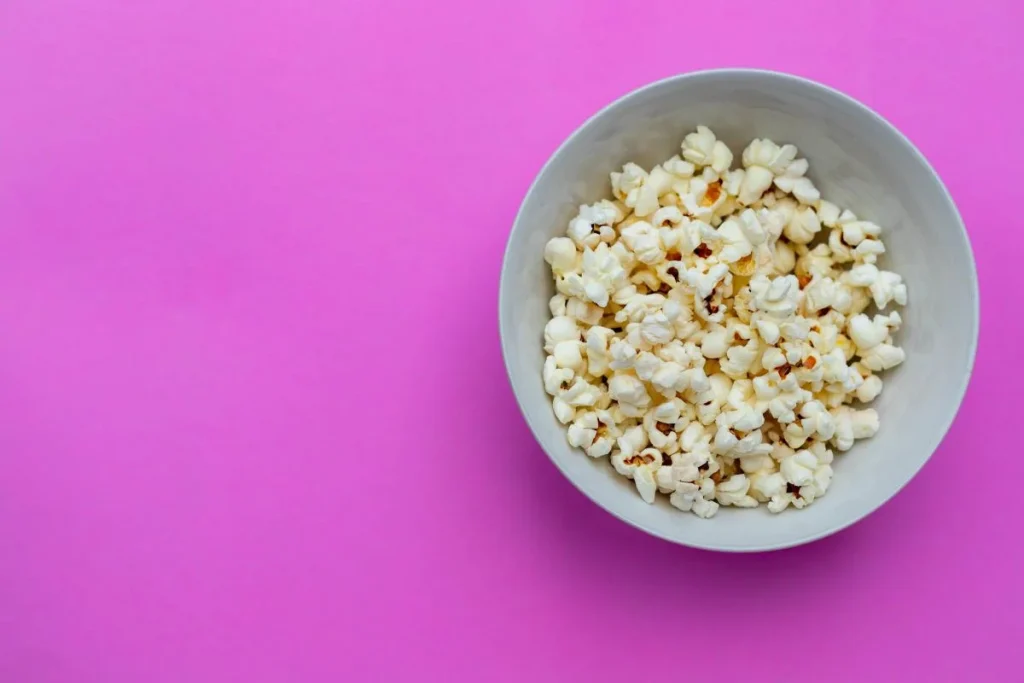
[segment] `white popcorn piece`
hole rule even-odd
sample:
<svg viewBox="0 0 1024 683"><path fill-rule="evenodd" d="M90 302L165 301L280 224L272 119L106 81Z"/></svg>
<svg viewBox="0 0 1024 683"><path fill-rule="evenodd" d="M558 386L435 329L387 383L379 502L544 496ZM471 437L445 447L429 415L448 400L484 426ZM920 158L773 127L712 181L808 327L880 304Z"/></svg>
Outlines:
<svg viewBox="0 0 1024 683"><path fill-rule="evenodd" d="M815 248L801 254L797 260L795 270L797 275L806 277L810 279L825 277L834 277L835 263L830 246L823 244L819 244Z"/></svg>
<svg viewBox="0 0 1024 683"><path fill-rule="evenodd" d="M728 396L733 381L726 375L722 373L717 373L709 376L709 389L700 395L696 409L698 420L705 425L713 424Z"/></svg>
<svg viewBox="0 0 1024 683"><path fill-rule="evenodd" d="M631 369L634 365L637 354L637 349L630 344L622 340L616 340L610 344L610 350L611 360L608 366L613 370L619 371Z"/></svg>
<svg viewBox="0 0 1024 683"><path fill-rule="evenodd" d="M610 411L600 410L594 413L596 418L595 437L593 441L585 450L588 456L596 458L605 456L612 452L621 431L616 427L616 421Z"/></svg>
<svg viewBox="0 0 1024 683"><path fill-rule="evenodd" d="M649 504L653 504L657 491L657 484L655 478L655 470L647 466L643 466L638 468L633 477L636 488L643 500Z"/></svg>
<svg viewBox="0 0 1024 683"><path fill-rule="evenodd" d="M769 502L776 498L785 494L787 482L785 478L780 472L773 470L766 470L749 475L750 483L749 493L759 502Z"/></svg>
<svg viewBox="0 0 1024 683"><path fill-rule="evenodd" d="M804 302L803 309L805 315L821 317L831 309L844 309L849 310L851 304L849 291L841 286L830 277L819 277L813 279L804 289Z"/></svg>
<svg viewBox="0 0 1024 683"><path fill-rule="evenodd" d="M564 316L567 315L567 297L561 294L555 294L549 301L549 311L552 317Z"/></svg>
<svg viewBox="0 0 1024 683"><path fill-rule="evenodd" d="M791 273L794 269L796 265L796 254L793 248L787 242L775 242L772 254L772 275L786 275Z"/></svg>
<svg viewBox="0 0 1024 683"><path fill-rule="evenodd" d="M544 255L545 260L551 267L553 272L557 274L562 274L574 270L576 266L577 254L576 246L571 238L557 237L550 240L546 245Z"/></svg>
<svg viewBox="0 0 1024 683"><path fill-rule="evenodd" d="M797 159L791 163L783 173L777 174L774 182L776 187L783 192L790 193L796 196L798 191L796 187L801 186L799 192L806 194L807 192L805 185L800 184L809 169L809 164L806 159Z"/></svg>
<svg viewBox="0 0 1024 683"><path fill-rule="evenodd" d="M787 483L800 487L813 483L814 479L814 472L818 465L817 458L810 451L802 450L785 459L780 464L780 471Z"/></svg>
<svg viewBox="0 0 1024 683"><path fill-rule="evenodd" d="M746 172L738 194L740 203L748 205L754 203L771 187L776 175L786 176L795 160L797 148L790 144L779 146L769 139L755 139L743 150L742 159ZM795 170L799 172L799 164Z"/></svg>
<svg viewBox="0 0 1024 683"><path fill-rule="evenodd" d="M634 369L640 379L646 382L650 382L655 373L661 366L663 361L657 356L647 351L638 354L634 364Z"/></svg>
<svg viewBox="0 0 1024 683"><path fill-rule="evenodd" d="M614 231L611 227L623 218L622 211L612 202L604 200L591 205L581 205L577 216L569 222L568 234L572 242L581 247L588 246L592 248L597 246L605 235L614 236Z"/></svg>
<svg viewBox="0 0 1024 683"><path fill-rule="evenodd" d="M553 356L548 356L545 361L543 369L543 380L546 392L553 397L558 396L568 389L571 382L574 376L573 370L566 368L559 368L555 359Z"/></svg>
<svg viewBox="0 0 1024 683"><path fill-rule="evenodd" d="M674 247L678 241L679 236L677 231L675 230L685 225L686 220L679 208L675 206L665 206L655 211L651 217L650 224L659 230L662 242L666 248Z"/></svg>
<svg viewBox="0 0 1024 683"><path fill-rule="evenodd" d="M734 475L728 479L719 483L716 488L716 500L721 505L730 505L738 507L756 507L758 501L748 494L751 484L747 477L743 473Z"/></svg>
<svg viewBox="0 0 1024 683"><path fill-rule="evenodd" d="M559 395L567 403L572 406L578 407L583 406L594 406L599 400L602 392L598 387L592 384L581 377L576 377L572 384Z"/></svg>
<svg viewBox="0 0 1024 683"><path fill-rule="evenodd" d="M638 221L621 230L621 239L641 263L650 264L655 264L665 259L665 248L661 241L659 232L649 223L645 221Z"/></svg>
<svg viewBox="0 0 1024 683"><path fill-rule="evenodd" d="M694 219L705 222L714 220L717 211L726 204L728 196L722 189L721 184L717 181L708 182L702 178L692 180L689 184L689 191L682 199L682 205L685 212Z"/></svg>
<svg viewBox="0 0 1024 683"><path fill-rule="evenodd" d="M771 187L774 177L770 170L761 166L753 166L746 169L737 192L737 196L739 203L748 206L754 203Z"/></svg>
<svg viewBox="0 0 1024 683"><path fill-rule="evenodd" d="M853 251L855 259L870 263L876 262L877 256L885 252L885 246L880 240L870 239L863 239Z"/></svg>
<svg viewBox="0 0 1024 683"><path fill-rule="evenodd" d="M554 396L552 400L553 409L556 417L562 424L568 424L575 419L576 412L575 408L567 403L559 396Z"/></svg>
<svg viewBox="0 0 1024 683"><path fill-rule="evenodd" d="M802 341L808 339L810 330L810 321L802 317L796 317L781 323L779 326L781 337L788 341Z"/></svg>
<svg viewBox="0 0 1024 683"><path fill-rule="evenodd" d="M856 391L856 396L857 400L866 403L873 401L881 393L883 386L883 382L877 375L871 375L863 379L862 385Z"/></svg>
<svg viewBox="0 0 1024 683"><path fill-rule="evenodd" d="M839 451L849 450L857 439L870 438L876 434L880 425L877 412L873 409L855 410L846 406L840 406L833 414L835 425L835 432L831 442Z"/></svg>
<svg viewBox="0 0 1024 683"><path fill-rule="evenodd" d="M614 332L610 328L599 326L592 326L586 331L584 349L586 356L586 371L592 375L603 375L608 371L611 358L609 350L609 346L614 336Z"/></svg>
<svg viewBox="0 0 1024 683"><path fill-rule="evenodd" d="M623 373L615 373L608 382L610 396L616 401L640 407L646 406L651 402L643 383L635 376Z"/></svg>
<svg viewBox="0 0 1024 683"><path fill-rule="evenodd" d="M628 206L635 206L636 200L639 193L639 189L647 175L646 171L635 163L626 163L621 172L612 172L610 176L614 196Z"/></svg>
<svg viewBox="0 0 1024 683"><path fill-rule="evenodd" d="M893 302L899 305L907 305L907 290L901 276L889 271L879 271L876 279L871 284L869 288L875 304L879 309L883 309Z"/></svg>
<svg viewBox="0 0 1024 683"><path fill-rule="evenodd" d="M854 248L848 245L843 242L841 228L833 228L829 234L828 245L832 260L837 263L848 263L854 260Z"/></svg>
<svg viewBox="0 0 1024 683"><path fill-rule="evenodd" d="M666 344L673 340L675 336L674 326L668 316L663 312L657 312L646 315L640 325L640 334L644 341L652 345L661 345Z"/></svg>
<svg viewBox="0 0 1024 683"><path fill-rule="evenodd" d="M776 320L785 320L795 313L799 305L802 295L797 278L792 275L770 278L764 275L758 275L750 281L753 308Z"/></svg>
<svg viewBox="0 0 1024 683"><path fill-rule="evenodd" d="M699 500L703 500L698 485L687 482L681 482L676 484L676 488L670 496L669 501L671 505L685 512L690 512L693 508L695 501Z"/></svg>
<svg viewBox="0 0 1024 683"><path fill-rule="evenodd" d="M648 175L642 181L635 197L635 201L631 206L627 198L626 205L632 207L635 215L642 218L651 215L660 207L659 198L669 192L676 179L673 175L666 171L660 165L654 167Z"/></svg>
<svg viewBox="0 0 1024 683"><path fill-rule="evenodd" d="M598 421L596 414L591 411L581 411L577 418L570 424L567 433L569 444L576 448L587 449L593 444L597 435Z"/></svg>
<svg viewBox="0 0 1024 683"><path fill-rule="evenodd" d="M612 456L613 465L617 462L616 457L619 462L630 458L646 448L648 444L648 440L646 431L642 425L637 425L625 429L616 441L616 445L619 450L618 454ZM615 469L619 469L618 464Z"/></svg>
<svg viewBox="0 0 1024 683"><path fill-rule="evenodd" d="M732 163L733 157L732 153L726 145L717 139L712 131L704 126L698 126L696 132L688 134L685 138L682 145L682 158L698 167L711 166L719 175L728 170Z"/></svg>
<svg viewBox="0 0 1024 683"><path fill-rule="evenodd" d="M703 272L696 268L687 269L683 274L684 282L694 290L697 299L706 299L711 297L717 287L729 279L729 270L725 264L717 264L710 267L707 272Z"/></svg>
<svg viewBox="0 0 1024 683"><path fill-rule="evenodd" d="M878 238L881 234L881 227L876 224L869 221L863 221L857 220L844 223L841 228L843 240L846 244L856 247L867 238Z"/></svg>
<svg viewBox="0 0 1024 683"><path fill-rule="evenodd" d="M661 466L661 454L655 449L646 447L634 453L628 454L622 451L613 453L610 458L611 463L618 473L629 478L633 478L638 468L645 466L655 470Z"/></svg>
<svg viewBox="0 0 1024 683"><path fill-rule="evenodd" d="M553 355L556 365L560 368L566 368L570 369L574 372L579 372L583 369L584 361L582 352L583 344L577 341L561 341L556 344L554 348Z"/></svg>
<svg viewBox="0 0 1024 683"><path fill-rule="evenodd" d="M781 336L780 326L775 321L765 318L759 317L753 320L753 326L762 340L767 344L772 345L778 342Z"/></svg>
<svg viewBox="0 0 1024 683"><path fill-rule="evenodd" d="M809 206L804 206L794 212L792 219L785 225L784 234L791 242L798 244L806 244L812 241L821 229L821 222L813 207Z"/></svg>
<svg viewBox="0 0 1024 683"><path fill-rule="evenodd" d="M874 264L866 263L856 265L844 274L844 279L847 284L857 287L869 287L879 278L879 270Z"/></svg>
<svg viewBox="0 0 1024 683"><path fill-rule="evenodd" d="M902 322L899 313L895 312L888 315L875 315L873 319L863 314L859 314L852 317L847 324L847 332L859 351L867 351L886 341L889 337L891 331L899 328Z"/></svg>
<svg viewBox="0 0 1024 683"><path fill-rule="evenodd" d="M831 391L847 394L855 392L863 384L863 379L854 369L847 365L847 359L842 349L834 348L821 357L822 369L822 378L827 384L827 388Z"/></svg>
<svg viewBox="0 0 1024 683"><path fill-rule="evenodd" d="M617 258L611 251L607 244L602 243L595 249L586 248L583 253L582 261L584 294L586 299L601 307L607 306L611 293L626 282L627 277L624 269Z"/></svg>
<svg viewBox="0 0 1024 683"><path fill-rule="evenodd" d="M571 298L567 300L566 311L566 316L570 318L585 324L594 325L599 324L603 314L603 309L595 304L578 298Z"/></svg>
<svg viewBox="0 0 1024 683"><path fill-rule="evenodd" d="M682 160L678 154L669 159L662 165L664 169L677 178L686 179L691 178L697 170L692 162Z"/></svg>
<svg viewBox="0 0 1024 683"><path fill-rule="evenodd" d="M822 225L828 228L836 227L840 214L840 210L838 206L826 200L823 199L818 202L817 213Z"/></svg>
<svg viewBox="0 0 1024 683"><path fill-rule="evenodd" d="M861 362L865 367L876 372L890 369L904 362L906 357L904 351L900 348L888 343L881 343L860 354Z"/></svg>
<svg viewBox="0 0 1024 683"><path fill-rule="evenodd" d="M703 356L709 359L719 359L724 357L729 347L729 332L727 328L720 326L716 326L706 333L702 339L700 349Z"/></svg>
<svg viewBox="0 0 1024 683"><path fill-rule="evenodd" d="M758 356L760 345L757 339L753 339L741 346L732 346L727 350L725 359L721 363L721 368L724 373L733 379L741 379L745 377L750 370Z"/></svg>
<svg viewBox="0 0 1024 683"><path fill-rule="evenodd" d="M801 204L810 205L816 204L820 199L820 193L814 185L811 180L805 177L800 177L795 179L792 185L791 193Z"/></svg>
<svg viewBox="0 0 1024 683"><path fill-rule="evenodd" d="M577 323L573 318L566 316L553 317L545 326L544 333L544 349L549 353L553 353L556 344L563 341L581 341L581 332Z"/></svg>

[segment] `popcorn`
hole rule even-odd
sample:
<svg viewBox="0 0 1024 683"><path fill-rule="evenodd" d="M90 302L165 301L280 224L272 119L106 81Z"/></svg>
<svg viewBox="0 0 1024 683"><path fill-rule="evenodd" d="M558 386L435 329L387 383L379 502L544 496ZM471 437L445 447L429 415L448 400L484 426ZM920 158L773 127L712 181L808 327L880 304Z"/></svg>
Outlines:
<svg viewBox="0 0 1024 683"><path fill-rule="evenodd" d="M780 464L780 472L788 484L800 487L810 484L814 481L814 472L818 465L817 458L809 451L801 450L783 460Z"/></svg>
<svg viewBox="0 0 1024 683"><path fill-rule="evenodd" d="M571 238L557 237L550 240L546 245L544 256L545 260L551 267L553 272L557 274L562 274L573 271L576 267L577 253L576 246Z"/></svg>
<svg viewBox="0 0 1024 683"><path fill-rule="evenodd" d="M610 349L611 360L608 366L613 370L626 370L631 369L634 365L637 354L636 348L622 340L616 340L611 344Z"/></svg>
<svg viewBox="0 0 1024 683"><path fill-rule="evenodd" d="M569 444L574 447L586 449L592 445L597 435L597 427L598 425L596 415L592 412L583 412L569 427L567 433Z"/></svg>
<svg viewBox="0 0 1024 683"><path fill-rule="evenodd" d="M768 139L755 139L744 150L742 159L746 172L738 194L740 203L748 205L760 198L762 194L771 187L776 175L787 177L794 164L798 148L789 144L780 146ZM806 172L806 162L797 162L794 174Z"/></svg>
<svg viewBox="0 0 1024 683"><path fill-rule="evenodd" d="M796 147L756 138L743 151L741 168L731 169L733 153L703 125L684 138L680 153L647 170L631 162L611 174L612 198L581 206L563 235L546 241L543 255L554 277L556 292L547 303L551 318L544 328L542 382L570 445L595 458L607 457L617 473L632 479L641 499L652 504L660 491L677 508L707 519L722 506L755 507L764 503L771 513L808 506L827 492L833 476L833 450L845 451L880 428L877 411L850 407L877 399L885 382L876 374L904 362L905 354L894 338L904 320L890 305L907 305L907 288L900 276L878 265L885 252L881 226L821 198ZM882 312L869 316L865 312L872 303Z"/></svg>
<svg viewBox="0 0 1024 683"><path fill-rule="evenodd" d="M898 274L887 271L879 271L877 277L869 286L870 291L876 306L880 309L884 309L892 302L902 305L906 305L907 299L907 290Z"/></svg>
<svg viewBox="0 0 1024 683"><path fill-rule="evenodd" d="M835 430L834 435L831 441L836 448L841 451L849 450L857 439L870 438L876 434L880 425L877 412L873 409L855 410L845 406L841 406L834 412Z"/></svg>
<svg viewBox="0 0 1024 683"><path fill-rule="evenodd" d="M635 202L632 206L635 215L642 217L649 216L659 208L659 198L671 190L675 178L660 166L655 166L647 177L643 179L637 193ZM626 206L630 206L628 200Z"/></svg>
<svg viewBox="0 0 1024 683"><path fill-rule="evenodd" d="M585 335L586 368L589 374L597 376L603 375L608 371L610 362L609 344L614 337L614 332L608 328L595 325L589 328Z"/></svg>
<svg viewBox="0 0 1024 683"><path fill-rule="evenodd" d="M583 367L582 343L577 341L562 341L557 343L554 349L553 357L557 366L561 368L567 368L577 372L581 371Z"/></svg>
<svg viewBox="0 0 1024 683"><path fill-rule="evenodd" d="M610 396L616 401L642 407L650 404L650 398L642 382L635 376L622 373L615 373L608 382Z"/></svg>
<svg viewBox="0 0 1024 683"><path fill-rule="evenodd" d="M552 400L553 408L556 418L563 424L568 424L574 420L576 412L575 408L567 403L560 396L554 396Z"/></svg>
<svg viewBox="0 0 1024 683"><path fill-rule="evenodd" d="M725 144L717 140L713 132L705 126L698 126L697 131L686 136L682 145L682 153L683 159L697 166L710 166L719 174L723 173L731 166L733 158L732 153Z"/></svg>
<svg viewBox="0 0 1024 683"><path fill-rule="evenodd" d="M744 474L737 474L718 484L716 488L716 500L721 505L731 505L739 507L757 507L758 501L748 494L751 483Z"/></svg>
<svg viewBox="0 0 1024 683"><path fill-rule="evenodd" d="M638 221L621 230L621 241L632 251L641 263L650 264L656 264L665 258L665 250L660 238L660 234L651 224L644 221Z"/></svg>
<svg viewBox="0 0 1024 683"><path fill-rule="evenodd" d="M867 351L860 353L861 362L867 368L874 371L888 370L902 363L905 359L905 352L900 348L894 346L888 343L881 343Z"/></svg>
<svg viewBox="0 0 1024 683"><path fill-rule="evenodd" d="M603 313L602 308L590 302L575 297L567 299L566 310L566 316L579 322L590 325L597 325L601 320Z"/></svg>
<svg viewBox="0 0 1024 683"><path fill-rule="evenodd" d="M801 299L801 292L797 278L792 275L782 276L771 279L764 275L758 275L750 281L753 308L776 320L785 320L795 313Z"/></svg>
<svg viewBox="0 0 1024 683"><path fill-rule="evenodd" d="M568 368L559 368L554 356L548 356L545 361L543 371L543 380L546 392L550 395L554 397L558 396L568 388L568 385L574 377L574 371Z"/></svg>
<svg viewBox="0 0 1024 683"><path fill-rule="evenodd" d="M801 203L807 205L814 205L820 198L820 193L811 181L805 177L799 177L793 182L791 192L794 197Z"/></svg>
<svg viewBox="0 0 1024 683"><path fill-rule="evenodd" d="M580 341L581 337L581 332L576 322L573 318L566 316L557 316L548 321L544 331L545 349L548 353L552 353L556 344L563 341Z"/></svg>
<svg viewBox="0 0 1024 683"><path fill-rule="evenodd" d="M867 315L861 314L852 317L848 323L847 328L850 338L856 345L858 350L865 351L872 349L885 341L889 336L891 329L898 328L902 321L897 311L889 315L876 315L873 319L869 319Z"/></svg>
<svg viewBox="0 0 1024 683"><path fill-rule="evenodd" d="M566 316L567 314L567 297L561 294L555 294L549 301L549 311L553 317Z"/></svg>
<svg viewBox="0 0 1024 683"><path fill-rule="evenodd" d="M612 202L603 200L592 205L580 205L578 215L569 223L568 234L572 242L581 247L587 246L592 248L597 246L602 240L609 241L613 240L616 232L610 227L623 218L622 211Z"/></svg>
<svg viewBox="0 0 1024 683"><path fill-rule="evenodd" d="M593 406L598 402L601 392L598 387L588 382L581 377L576 377L571 386L564 390L560 395L561 399L571 406Z"/></svg>
<svg viewBox="0 0 1024 683"><path fill-rule="evenodd" d="M610 176L614 196L628 206L635 206L636 200L639 193L639 189L647 175L643 168L633 163L626 163L621 172L612 172Z"/></svg>
<svg viewBox="0 0 1024 683"><path fill-rule="evenodd" d="M786 225L784 231L785 236L792 242L798 244L805 244L811 242L821 229L821 223L814 209L809 206L805 206L794 212L792 219Z"/></svg>
<svg viewBox="0 0 1024 683"><path fill-rule="evenodd" d="M862 383L858 388L855 393L857 400L867 404L872 401L881 393L883 386L883 382L877 375L870 375L863 379Z"/></svg>
<svg viewBox="0 0 1024 683"><path fill-rule="evenodd" d="M722 282L727 280L729 273L728 267L723 264L717 264L710 267L706 272L701 272L697 267L688 269L683 274L683 281L694 290L697 299L706 299L712 296L715 290Z"/></svg>
<svg viewBox="0 0 1024 683"><path fill-rule="evenodd" d="M881 241L872 239L864 239L854 250L854 255L855 259L864 261L868 263L872 263L876 262L877 256L885 252L884 244Z"/></svg>
<svg viewBox="0 0 1024 683"><path fill-rule="evenodd" d="M838 206L826 200L821 199L818 204L817 213L821 224L826 227L831 228L836 227L841 212Z"/></svg>

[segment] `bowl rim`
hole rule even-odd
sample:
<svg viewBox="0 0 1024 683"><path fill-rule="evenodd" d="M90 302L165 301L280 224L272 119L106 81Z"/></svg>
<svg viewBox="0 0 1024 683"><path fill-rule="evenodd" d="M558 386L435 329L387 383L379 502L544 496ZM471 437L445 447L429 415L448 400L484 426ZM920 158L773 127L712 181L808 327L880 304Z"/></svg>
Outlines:
<svg viewBox="0 0 1024 683"><path fill-rule="evenodd" d="M963 219L947 187L925 156L902 131L877 112L853 97L822 83L789 73L772 70L747 68L719 68L688 72L660 79L634 89L612 101L587 118L552 152L531 183L518 209L505 245L499 282L498 317L503 364L518 407L538 446L567 480L594 504L622 522L657 538L688 547L712 551L741 553L780 550L810 543L832 535L861 521L887 504L921 471L944 440L961 408L975 366L980 324L980 297L975 257ZM790 81L822 92L870 116L894 133L927 170L942 191L947 208L956 219L961 246L967 255L970 274L969 293L972 304L969 358L958 387L954 408L939 431L940 435L933 449L886 498L873 507L856 513L822 530L773 544L735 546L694 543L669 535L631 519L605 504L603 500L575 479L546 448L535 427L527 415L521 391L510 369L509 360L510 349L502 314L507 294L509 251L513 235L520 229L523 211L549 166L578 135L594 121L642 92L680 84L690 79L749 76Z"/></svg>

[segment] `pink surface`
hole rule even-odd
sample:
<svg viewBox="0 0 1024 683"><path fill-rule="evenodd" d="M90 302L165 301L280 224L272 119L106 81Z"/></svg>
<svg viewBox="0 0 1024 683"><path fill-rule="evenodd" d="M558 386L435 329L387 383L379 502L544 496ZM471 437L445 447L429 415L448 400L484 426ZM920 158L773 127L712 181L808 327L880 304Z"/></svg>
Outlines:
<svg viewBox="0 0 1024 683"><path fill-rule="evenodd" d="M610 0L513 3L301 0L2 0L0 15L0 681L13 683L406 680L550 681L756 676L758 680L1020 680L1022 573L1018 391L1024 376L1019 356L1020 264L1019 180L1024 141L1022 10L1015 0L981 2L709 3L692 7L662 0L628 8ZM808 547L762 556L722 556L676 547L640 534L591 505L547 462L519 416L502 367L497 331L497 279L504 242L523 193L556 144L597 108L640 84L682 71L728 65L780 69L818 79L865 101L901 128L933 162L959 204L976 250L984 306L977 369L961 414L935 458L899 497L855 528Z"/></svg>

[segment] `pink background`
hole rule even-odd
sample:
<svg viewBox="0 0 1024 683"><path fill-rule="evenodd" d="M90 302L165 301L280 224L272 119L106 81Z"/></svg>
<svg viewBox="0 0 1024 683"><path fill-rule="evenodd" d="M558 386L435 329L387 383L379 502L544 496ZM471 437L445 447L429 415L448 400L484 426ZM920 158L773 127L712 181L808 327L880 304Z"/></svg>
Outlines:
<svg viewBox="0 0 1024 683"><path fill-rule="evenodd" d="M13 683L405 680L586 681L754 675L760 680L1020 680L1022 550L1019 325L1022 235L1019 217L1024 73L1020 2L810 2L644 3L580 0L480 3L470 0L93 0L1 0L0 28L0 681ZM759 556L722 556L673 546L634 531L590 504L553 468L532 440L507 386L497 336L497 277L506 235L527 185L556 145L594 110L637 86L678 72L727 65L781 69L821 80L865 101L901 128L933 162L960 206L976 252L984 307L976 372L960 416L934 459L901 495L863 523L809 547Z"/></svg>

